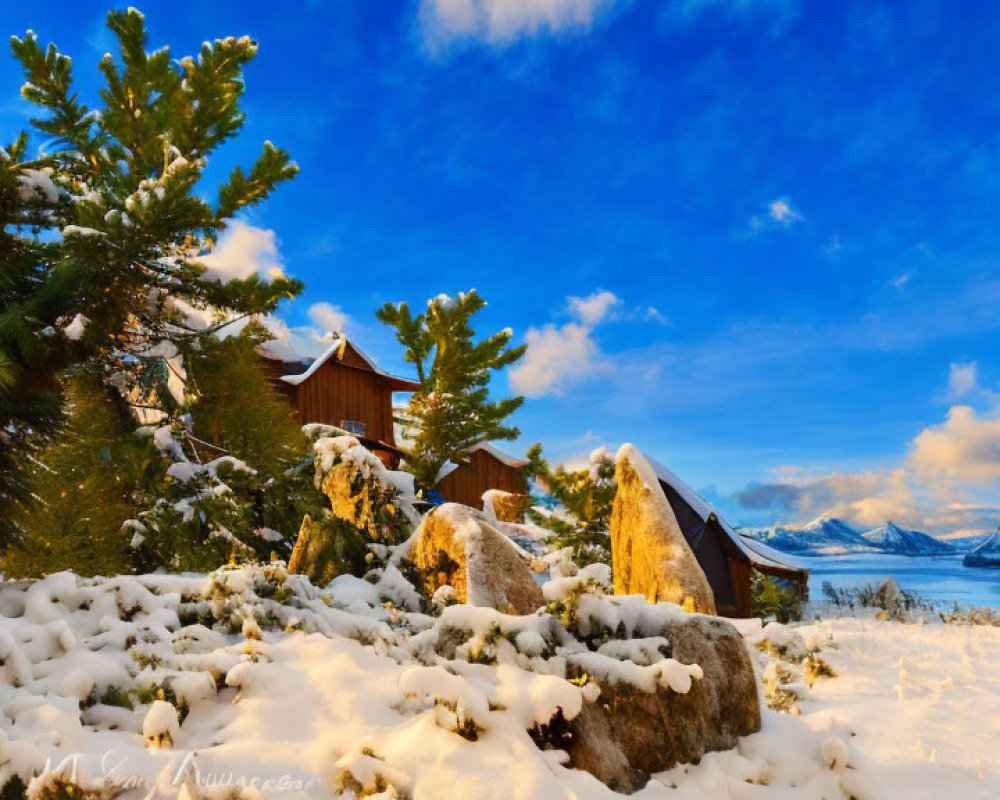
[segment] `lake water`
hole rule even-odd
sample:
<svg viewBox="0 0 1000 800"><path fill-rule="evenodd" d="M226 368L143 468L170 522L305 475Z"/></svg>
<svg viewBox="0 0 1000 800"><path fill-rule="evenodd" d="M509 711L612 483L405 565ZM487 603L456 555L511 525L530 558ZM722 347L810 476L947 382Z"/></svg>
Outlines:
<svg viewBox="0 0 1000 800"><path fill-rule="evenodd" d="M894 578L901 588L940 605L949 607L956 601L962 606L988 606L1000 608L1000 568L963 567L961 556L915 557L869 554L830 556L801 559L808 562L811 570L809 584L810 599L822 600L822 584L827 580L837 587L852 587L870 583L878 584L889 577Z"/></svg>

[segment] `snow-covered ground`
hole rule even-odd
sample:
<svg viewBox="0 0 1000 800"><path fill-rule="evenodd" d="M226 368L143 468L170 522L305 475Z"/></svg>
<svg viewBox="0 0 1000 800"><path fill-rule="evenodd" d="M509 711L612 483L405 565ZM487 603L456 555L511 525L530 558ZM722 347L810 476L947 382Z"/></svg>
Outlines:
<svg viewBox="0 0 1000 800"><path fill-rule="evenodd" d="M32 787L36 795L58 775L88 788L111 784L132 797L223 797L249 783L245 796L325 798L369 793L383 797L588 799L617 796L586 773L564 767L561 752L539 751L525 730L554 711L591 701L594 687L572 685L531 654L545 646L546 616L514 618L466 606L451 606L440 618L417 613L411 586L391 567L376 585L344 576L322 592L275 566L256 571L228 570L206 578L153 576L81 582L65 572L25 588L0 589L0 783L14 771L29 775L52 769ZM779 658L754 646L764 636L772 643L817 646L838 676L792 687L802 695L797 716L765 711L763 732L743 739L737 748L655 776L637 798L998 798L1000 788L1000 628L964 628L939 624L905 624L850 618L786 628L742 624L763 679L774 674ZM452 623L476 631L449 660L431 649L439 630ZM642 613L683 613L672 606L648 612L611 604L602 608L639 627ZM662 671L683 690L679 668ZM456 732L470 726L478 730L475 742ZM501 627L510 639L489 635ZM188 710L179 722L174 706Z"/></svg>
<svg viewBox="0 0 1000 800"><path fill-rule="evenodd" d="M837 678L817 681L808 700L802 704L802 721L813 731L845 725L851 729L855 746L863 755L878 797L907 798L1000 798L1000 671L993 666L1000 657L1000 628L901 623L849 618L814 623L800 629L808 641L831 637L837 648L824 650L824 656L838 674Z"/></svg>

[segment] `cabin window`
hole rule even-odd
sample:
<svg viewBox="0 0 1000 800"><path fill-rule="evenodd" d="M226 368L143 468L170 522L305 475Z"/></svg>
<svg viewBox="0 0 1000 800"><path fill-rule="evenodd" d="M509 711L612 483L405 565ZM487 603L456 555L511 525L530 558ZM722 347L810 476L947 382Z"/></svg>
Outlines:
<svg viewBox="0 0 1000 800"><path fill-rule="evenodd" d="M348 433L357 436L366 436L366 425L364 422L353 420L341 420L340 427Z"/></svg>

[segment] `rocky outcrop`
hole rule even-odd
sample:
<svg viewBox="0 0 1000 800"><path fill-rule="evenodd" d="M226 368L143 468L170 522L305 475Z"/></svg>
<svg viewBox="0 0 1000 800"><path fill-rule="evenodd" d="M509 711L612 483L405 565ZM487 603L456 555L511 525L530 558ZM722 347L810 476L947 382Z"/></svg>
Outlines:
<svg viewBox="0 0 1000 800"><path fill-rule="evenodd" d="M694 763L707 752L730 749L737 744L737 738L754 733L761 728L761 713L756 680L745 643L735 628L724 620L691 614L665 625L661 633L670 643L670 657L684 664L698 664L704 673L685 694L663 686L649 693L632 684L600 682L601 692L596 703L585 703L582 712L568 724L571 738L568 750L572 766L588 771L615 791L630 793L643 787L651 774L671 768L678 763Z"/></svg>
<svg viewBox="0 0 1000 800"><path fill-rule="evenodd" d="M688 545L667 499L654 475L644 481L638 470L648 465L642 464L634 465L628 457L620 457L616 469L617 492L614 501L610 533L613 558L615 594L641 594L650 602L666 601L681 604L690 596L695 611L716 614L714 595L707 579L695 556Z"/></svg>
<svg viewBox="0 0 1000 800"><path fill-rule="evenodd" d="M354 458L347 458L331 466L320 478L320 489L329 501L332 513L360 531L370 540L390 544L397 544L405 540L412 530L411 523L404 511L405 499L401 497L394 487L386 483L386 476L392 474L385 470L375 456L357 445L349 452ZM370 460L359 465L359 453ZM375 464L374 470L370 465Z"/></svg>
<svg viewBox="0 0 1000 800"><path fill-rule="evenodd" d="M891 577L884 580L879 586L876 591L876 599L879 607L891 614L897 614L905 610L905 599L898 583Z"/></svg>
<svg viewBox="0 0 1000 800"><path fill-rule="evenodd" d="M425 592L430 595L443 585L451 585L457 602L494 608L504 613L517 614L531 614L544 604L542 593L530 570L510 541L478 512L471 508L449 503L435 509L426 516L415 534L409 556L418 570Z"/></svg>
<svg viewBox="0 0 1000 800"><path fill-rule="evenodd" d="M363 559L369 543L396 545L407 539L419 518L413 507L413 480L411 475L387 470L379 459L350 435L328 435L338 430L326 425L312 425L305 428L308 435L320 437L313 442L315 469L315 484L329 502L329 508L321 510L316 517L304 516L288 565L289 572L307 575L315 585L324 586L336 576L345 572L355 572L364 566Z"/></svg>
<svg viewBox="0 0 1000 800"><path fill-rule="evenodd" d="M489 517L501 522L524 523L525 513L531 502L531 496L526 494L512 493L499 490L488 490L483 496L484 513Z"/></svg>
<svg viewBox="0 0 1000 800"><path fill-rule="evenodd" d="M309 515L305 515L288 563L288 573L307 575L314 585L322 587L326 585L341 573L344 565L335 540L335 533L330 525L322 525L314 521Z"/></svg>

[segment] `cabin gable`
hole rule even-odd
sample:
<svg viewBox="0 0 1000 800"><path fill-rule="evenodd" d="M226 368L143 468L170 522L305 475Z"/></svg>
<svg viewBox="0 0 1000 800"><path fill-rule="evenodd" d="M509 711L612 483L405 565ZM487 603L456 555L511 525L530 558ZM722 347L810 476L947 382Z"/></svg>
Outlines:
<svg viewBox="0 0 1000 800"><path fill-rule="evenodd" d="M412 392L420 387L416 382L388 374L377 367L374 362L350 341L340 337L320 358L309 363L301 362L291 363L268 358L268 372L295 408L299 424L319 423L339 427L356 436L394 467L401 452L395 447L392 398L395 391Z"/></svg>
<svg viewBox="0 0 1000 800"><path fill-rule="evenodd" d="M344 428L359 436L389 444L393 444L392 405L392 390L379 375L369 370L330 360L323 364L307 379L292 388L292 395L298 411L300 424L321 423Z"/></svg>

